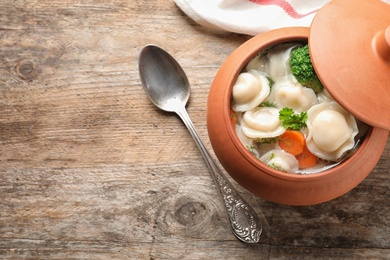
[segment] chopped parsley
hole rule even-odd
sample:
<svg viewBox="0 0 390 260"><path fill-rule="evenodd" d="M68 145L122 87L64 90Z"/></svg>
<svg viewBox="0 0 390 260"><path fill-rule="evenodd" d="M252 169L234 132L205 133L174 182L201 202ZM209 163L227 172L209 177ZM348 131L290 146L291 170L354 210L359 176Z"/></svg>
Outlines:
<svg viewBox="0 0 390 260"><path fill-rule="evenodd" d="M286 129L297 130L299 130L306 127L306 122L308 118L307 112L295 113L295 111L288 107L286 107L279 111L279 118L282 122L282 126Z"/></svg>
<svg viewBox="0 0 390 260"><path fill-rule="evenodd" d="M249 152L253 155L255 155L255 147L251 145L247 145L246 147Z"/></svg>
<svg viewBox="0 0 390 260"><path fill-rule="evenodd" d="M285 170L280 166L274 163L270 163L272 164L268 164L268 167L272 168L279 171L285 172Z"/></svg>
<svg viewBox="0 0 390 260"><path fill-rule="evenodd" d="M279 141L279 137L272 137L270 138L258 138L254 139L254 142L260 144L270 144L275 143Z"/></svg>
<svg viewBox="0 0 390 260"><path fill-rule="evenodd" d="M273 102L265 101L263 102L258 106L263 107L276 107L276 106Z"/></svg>
<svg viewBox="0 0 390 260"><path fill-rule="evenodd" d="M266 78L267 78L269 85L270 88L272 88L275 83L272 79L272 78L267 76Z"/></svg>

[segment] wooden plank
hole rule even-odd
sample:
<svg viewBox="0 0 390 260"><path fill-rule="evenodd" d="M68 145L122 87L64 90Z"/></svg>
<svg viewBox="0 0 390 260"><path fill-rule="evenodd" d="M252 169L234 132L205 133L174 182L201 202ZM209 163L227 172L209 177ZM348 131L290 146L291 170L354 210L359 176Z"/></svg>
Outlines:
<svg viewBox="0 0 390 260"><path fill-rule="evenodd" d="M387 259L390 252L390 234L389 175L390 141L376 169L359 186L344 196L327 203L305 207L292 207L271 203L255 197L232 181L246 199L253 205L263 222L263 233L259 244L247 245L240 242L230 232L227 219L220 199L201 156L189 134L177 116L160 111L153 106L143 91L138 74L138 53L145 44L154 43L166 49L180 62L188 75L192 90L188 111L207 147L211 150L206 127L206 108L208 91L217 70L229 54L249 37L205 28L196 24L183 14L171 0L131 1L115 0L108 2L94 0L80 1L70 0L14 1L0 1L0 249L0 259L279 259L358 259L362 258Z"/></svg>

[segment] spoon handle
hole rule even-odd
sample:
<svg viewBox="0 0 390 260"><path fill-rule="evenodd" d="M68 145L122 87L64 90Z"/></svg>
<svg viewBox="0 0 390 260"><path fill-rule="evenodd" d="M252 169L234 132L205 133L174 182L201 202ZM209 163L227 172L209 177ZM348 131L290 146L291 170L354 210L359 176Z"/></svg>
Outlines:
<svg viewBox="0 0 390 260"><path fill-rule="evenodd" d="M256 243L259 241L262 230L261 222L255 212L238 193L233 186L222 172L213 159L200 138L185 108L183 108L176 111L190 132L198 147L202 154L209 169L215 184L219 192L222 196L226 211L228 215L233 234L240 240L247 243Z"/></svg>

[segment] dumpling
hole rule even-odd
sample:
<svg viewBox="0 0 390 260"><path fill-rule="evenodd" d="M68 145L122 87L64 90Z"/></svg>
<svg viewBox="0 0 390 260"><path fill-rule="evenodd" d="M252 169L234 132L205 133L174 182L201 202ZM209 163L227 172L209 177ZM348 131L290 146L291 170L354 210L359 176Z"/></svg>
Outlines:
<svg viewBox="0 0 390 260"><path fill-rule="evenodd" d="M337 161L343 154L354 146L354 138L357 134L358 130L355 118L335 102L326 102L314 106L308 110L308 114L307 129L308 127L307 145L308 149L314 154L320 158L332 161Z"/></svg>
<svg viewBox="0 0 390 260"><path fill-rule="evenodd" d="M294 173L298 170L299 166L297 159L291 154L279 149L275 149L266 153L262 156L260 157L260 161L273 168L284 172L290 173Z"/></svg>
<svg viewBox="0 0 390 260"><path fill-rule="evenodd" d="M273 48L269 51L267 55L268 59L268 63L266 66L266 70L270 76L274 81L276 81L280 78L285 76L291 74L291 70L289 64L290 57L291 53L291 50L297 46L299 46L295 44L293 45L291 44L284 44Z"/></svg>
<svg viewBox="0 0 390 260"><path fill-rule="evenodd" d="M310 88L303 87L302 85L294 81L292 77L285 77L274 84L270 96L270 101L274 103L278 108L289 107L298 112L303 112L307 110L314 105L318 103L317 97L315 92Z"/></svg>
<svg viewBox="0 0 390 260"><path fill-rule="evenodd" d="M233 85L232 93L233 99L232 106L232 110L240 112L247 111L252 109L259 105L270 93L270 88L268 79L262 74L254 72L246 72L240 73L234 86Z"/></svg>
<svg viewBox="0 0 390 260"><path fill-rule="evenodd" d="M279 119L279 110L275 108L271 107L256 107L255 109L245 112L242 119L241 124L242 131L247 137L252 138L269 138L278 136L284 133L285 131Z"/></svg>

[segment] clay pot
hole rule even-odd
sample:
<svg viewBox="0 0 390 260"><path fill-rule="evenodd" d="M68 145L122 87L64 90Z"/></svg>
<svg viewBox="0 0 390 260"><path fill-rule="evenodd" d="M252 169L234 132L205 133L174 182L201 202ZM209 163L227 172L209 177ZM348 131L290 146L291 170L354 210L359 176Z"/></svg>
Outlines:
<svg viewBox="0 0 390 260"><path fill-rule="evenodd" d="M294 27L278 29L264 33L250 39L233 52L225 61L216 76L209 93L207 108L207 124L210 140L215 153L222 165L232 178L245 188L256 195L273 202L291 205L311 205L331 200L346 193L355 187L368 176L379 160L387 142L388 131L378 127L372 127L358 150L348 159L334 168L316 174L306 175L289 174L272 169L259 161L246 149L237 136L230 119L230 104L232 88L239 74L247 63L258 53L277 44L300 41L308 41L310 29L302 27Z"/></svg>

